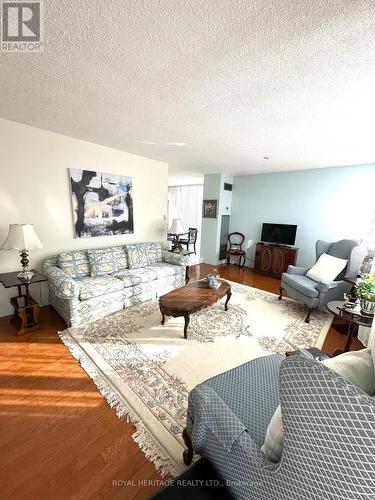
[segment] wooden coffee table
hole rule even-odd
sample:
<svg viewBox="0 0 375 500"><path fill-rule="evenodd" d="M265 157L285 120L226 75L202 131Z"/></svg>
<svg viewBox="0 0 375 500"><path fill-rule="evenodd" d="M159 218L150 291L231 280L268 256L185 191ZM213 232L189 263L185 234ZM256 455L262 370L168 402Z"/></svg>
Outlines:
<svg viewBox="0 0 375 500"><path fill-rule="evenodd" d="M228 311L228 303L232 294L230 285L225 281L221 280L221 286L216 290L210 288L205 280L200 280L174 290L164 295L159 298L159 306L162 317L161 324L165 325L165 316L179 317L183 316L185 320L184 329L184 338L187 339L187 331L190 320L190 315L212 305L226 295L225 310Z"/></svg>

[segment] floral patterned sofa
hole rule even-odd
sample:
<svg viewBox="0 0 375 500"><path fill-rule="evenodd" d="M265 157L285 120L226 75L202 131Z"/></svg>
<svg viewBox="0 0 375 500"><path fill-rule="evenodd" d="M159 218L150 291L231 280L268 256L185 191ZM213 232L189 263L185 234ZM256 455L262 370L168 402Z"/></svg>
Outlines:
<svg viewBox="0 0 375 500"><path fill-rule="evenodd" d="M160 244L155 242L149 242L98 249L78 250L60 253L45 260L43 264L43 271L49 281L49 295L50 303L68 324L72 326L85 322L94 320L122 309L131 305L155 298L185 284L187 257L162 250Z"/></svg>

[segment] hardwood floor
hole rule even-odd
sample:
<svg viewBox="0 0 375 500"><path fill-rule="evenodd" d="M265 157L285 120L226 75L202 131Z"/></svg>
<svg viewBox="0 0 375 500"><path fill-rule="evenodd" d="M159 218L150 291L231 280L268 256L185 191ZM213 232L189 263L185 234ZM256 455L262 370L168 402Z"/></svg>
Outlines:
<svg viewBox="0 0 375 500"><path fill-rule="evenodd" d="M41 312L42 329L19 337L14 336L17 327L9 322L9 317L0 319L0 498L34 499L88 499L145 499L160 487L161 478L131 438L134 428L131 424L118 418L99 393L91 380L72 357L58 338L57 331L65 328L65 324L51 307L44 307ZM278 294L279 281L258 275L249 270L232 265L219 267L222 277ZM332 325L323 348L328 354L343 346L345 338ZM197 279L207 275L212 266L201 264L190 269L191 279ZM363 346L355 339L352 349L358 349Z"/></svg>

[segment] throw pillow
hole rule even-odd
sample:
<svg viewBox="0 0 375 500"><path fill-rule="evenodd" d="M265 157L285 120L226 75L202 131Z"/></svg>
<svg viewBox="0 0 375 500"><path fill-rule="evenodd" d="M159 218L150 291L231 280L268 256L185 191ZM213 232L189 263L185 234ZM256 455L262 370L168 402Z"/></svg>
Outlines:
<svg viewBox="0 0 375 500"><path fill-rule="evenodd" d="M90 265L88 257L86 250L75 250L77 251L64 252L58 255L57 262L57 267L58 267L71 278L76 279L91 275L90 274Z"/></svg>
<svg viewBox="0 0 375 500"><path fill-rule="evenodd" d="M364 349L357 351L350 351L329 359L321 361L327 366L341 376L349 380L355 385L371 396L373 396L375 391L374 368L373 360L370 349Z"/></svg>
<svg viewBox="0 0 375 500"><path fill-rule="evenodd" d="M373 397L375 390L374 369L374 365L370 349L363 349L359 351L351 351L329 359L322 361L322 363L366 392ZM282 421L281 406L279 405L271 419L266 432L264 443L261 449L268 459L273 462L279 462L281 458L283 446L283 428Z"/></svg>
<svg viewBox="0 0 375 500"><path fill-rule="evenodd" d="M156 242L148 242L146 243L142 243L132 244L126 245L127 255L130 269L145 267L162 261L162 254L161 245Z"/></svg>
<svg viewBox="0 0 375 500"><path fill-rule="evenodd" d="M119 271L128 267L127 257L125 251L123 247L112 247L104 249L92 249L88 250L88 255L91 271L91 276L101 276L111 274Z"/></svg>
<svg viewBox="0 0 375 500"><path fill-rule="evenodd" d="M281 409L281 405L279 405L275 411L271 419L266 432L264 443L261 449L270 461L275 462L279 462L281 458L283 446L284 433L283 432Z"/></svg>
<svg viewBox="0 0 375 500"><path fill-rule="evenodd" d="M306 276L315 281L320 283L327 284L335 280L336 277L343 271L346 266L348 261L344 259L342 259L323 253L319 258L315 265L306 273Z"/></svg>

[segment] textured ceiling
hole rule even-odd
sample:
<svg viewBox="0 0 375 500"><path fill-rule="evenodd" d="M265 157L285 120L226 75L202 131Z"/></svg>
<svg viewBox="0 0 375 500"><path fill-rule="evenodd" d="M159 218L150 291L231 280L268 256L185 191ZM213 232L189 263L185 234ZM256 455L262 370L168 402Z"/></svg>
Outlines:
<svg viewBox="0 0 375 500"><path fill-rule="evenodd" d="M1 54L0 59L0 116L86 140L169 162L172 174L222 171L239 174L375 162L374 118L375 114L375 5L373 0L82 0L45 0L45 51L41 54Z"/></svg>

